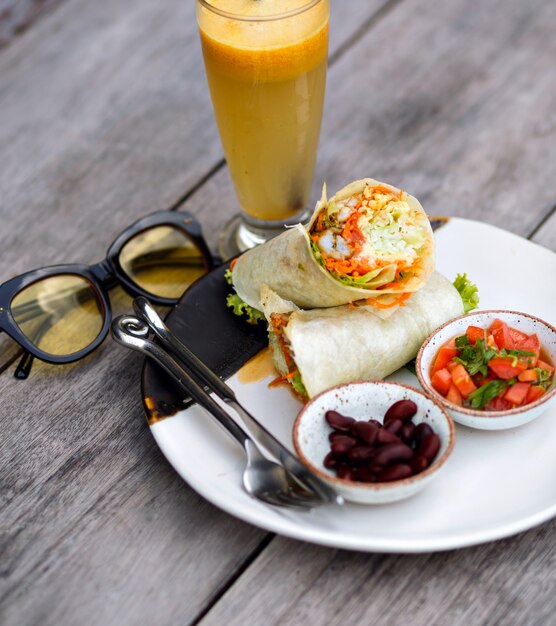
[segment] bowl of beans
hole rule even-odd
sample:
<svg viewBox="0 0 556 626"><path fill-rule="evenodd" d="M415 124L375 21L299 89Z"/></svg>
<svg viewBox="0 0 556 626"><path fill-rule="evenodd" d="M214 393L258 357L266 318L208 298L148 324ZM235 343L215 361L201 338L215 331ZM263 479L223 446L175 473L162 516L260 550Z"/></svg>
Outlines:
<svg viewBox="0 0 556 626"><path fill-rule="evenodd" d="M298 414L293 427L293 443L300 460L313 472L328 483L347 500L367 504L379 504L397 501L414 495L440 474L453 449L456 436L452 419L440 404L413 387L387 381L359 381L332 388L314 397Z"/></svg>
<svg viewBox="0 0 556 626"><path fill-rule="evenodd" d="M499 430L521 426L537 418L556 402L555 366L556 356L556 328L541 319L525 313L503 310L486 310L471 313L446 323L431 334L421 347L416 360L416 373L423 389L446 408L456 422L469 427L485 430Z"/></svg>

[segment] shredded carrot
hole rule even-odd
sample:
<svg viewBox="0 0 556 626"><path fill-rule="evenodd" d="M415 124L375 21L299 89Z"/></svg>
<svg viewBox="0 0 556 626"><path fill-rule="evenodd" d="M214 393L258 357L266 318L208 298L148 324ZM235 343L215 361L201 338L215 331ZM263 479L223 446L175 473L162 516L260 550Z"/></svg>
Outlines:
<svg viewBox="0 0 556 626"><path fill-rule="evenodd" d="M366 302L372 306L379 309L388 309L393 307L397 305L401 306L405 306L407 300L412 294L411 292L405 293L400 296L392 301L388 303L379 302L376 298L367 298Z"/></svg>
<svg viewBox="0 0 556 626"><path fill-rule="evenodd" d="M234 270L233 269L239 257L238 257L234 259L230 262L230 270Z"/></svg>
<svg viewBox="0 0 556 626"><path fill-rule="evenodd" d="M270 387L274 387L282 384L286 381L285 380L283 376L279 376L277 377L268 383L269 388Z"/></svg>
<svg viewBox="0 0 556 626"><path fill-rule="evenodd" d="M354 251L359 250L365 242L365 237L359 228L357 223L361 214L360 210L355 210L347 220L342 231L342 236L350 248Z"/></svg>

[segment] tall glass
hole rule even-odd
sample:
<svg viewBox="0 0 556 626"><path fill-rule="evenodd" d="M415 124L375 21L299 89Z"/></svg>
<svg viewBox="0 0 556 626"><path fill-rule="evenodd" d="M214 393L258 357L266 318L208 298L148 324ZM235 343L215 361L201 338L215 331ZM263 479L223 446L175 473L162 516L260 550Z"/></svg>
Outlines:
<svg viewBox="0 0 556 626"><path fill-rule="evenodd" d="M328 44L329 0L197 0L197 16L207 77L218 128L241 211L227 225L220 238L220 253L225 258L263 242L282 231L285 225L300 222L306 217L318 146L325 88Z"/></svg>

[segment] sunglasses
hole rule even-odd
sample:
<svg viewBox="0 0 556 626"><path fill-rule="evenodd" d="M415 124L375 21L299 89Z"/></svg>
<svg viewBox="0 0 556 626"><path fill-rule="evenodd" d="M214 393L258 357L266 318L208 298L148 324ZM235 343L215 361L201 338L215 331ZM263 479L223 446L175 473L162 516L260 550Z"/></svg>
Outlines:
<svg viewBox="0 0 556 626"><path fill-rule="evenodd" d="M108 290L119 284L132 297L143 295L156 304L170 306L176 304L185 290L199 277L214 267L215 262L203 238L200 225L190 213L182 211L158 211L138 220L119 235L109 247L105 260L93 265L72 264L56 265L27 272L0 285L0 328L24 348L25 352L15 372L17 379L29 376L34 356L49 363L64 364L79 360L94 351L105 338L109 330L111 319L111 310Z"/></svg>

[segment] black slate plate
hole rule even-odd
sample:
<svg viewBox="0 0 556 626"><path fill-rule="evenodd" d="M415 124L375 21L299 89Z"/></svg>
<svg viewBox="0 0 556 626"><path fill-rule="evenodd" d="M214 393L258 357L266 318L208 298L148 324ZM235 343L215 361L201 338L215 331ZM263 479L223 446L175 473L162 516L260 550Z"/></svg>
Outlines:
<svg viewBox="0 0 556 626"><path fill-rule="evenodd" d="M170 311L165 320L167 325L187 347L211 369L224 379L230 378L243 364L268 344L266 325L262 322L254 325L235 315L226 306L226 296L233 291L224 278L224 274L229 264L220 266L201 278L186 291L177 305ZM170 416L192 404L189 398L184 398L183 393L156 364L149 359L145 359L142 375L142 394L147 420L151 423Z"/></svg>

